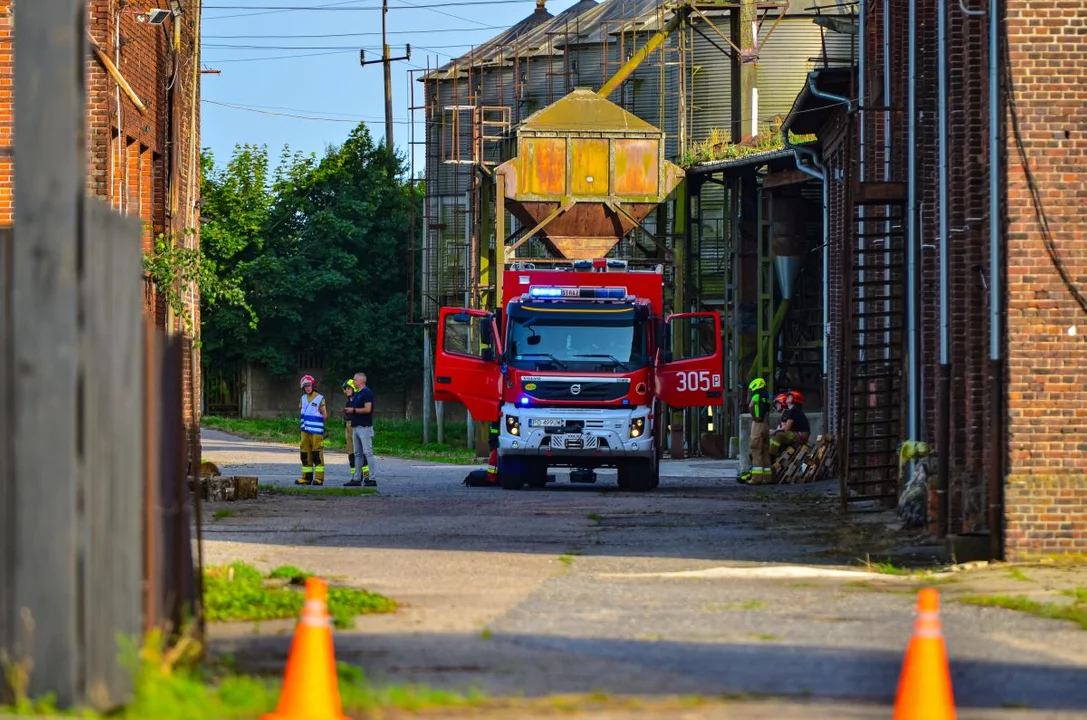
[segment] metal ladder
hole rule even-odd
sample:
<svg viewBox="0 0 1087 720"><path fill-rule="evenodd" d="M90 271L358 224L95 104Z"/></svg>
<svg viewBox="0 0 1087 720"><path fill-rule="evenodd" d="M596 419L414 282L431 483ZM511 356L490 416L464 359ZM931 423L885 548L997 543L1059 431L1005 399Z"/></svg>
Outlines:
<svg viewBox="0 0 1087 720"><path fill-rule="evenodd" d="M852 205L854 231L850 240L849 257L850 269L846 276L845 339L849 361L843 364L844 412L844 472L842 478L842 505L864 501L880 501L891 508L897 503L897 448L901 439L905 410L906 300L906 209L903 183L859 183L855 190Z"/></svg>

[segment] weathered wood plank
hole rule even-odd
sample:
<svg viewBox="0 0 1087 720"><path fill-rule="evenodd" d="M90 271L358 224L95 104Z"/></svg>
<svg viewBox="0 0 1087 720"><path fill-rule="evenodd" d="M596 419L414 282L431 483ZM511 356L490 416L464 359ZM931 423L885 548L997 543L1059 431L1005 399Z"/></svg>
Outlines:
<svg viewBox="0 0 1087 720"><path fill-rule="evenodd" d="M14 585L15 535L16 526L14 485L11 464L11 428L9 424L10 412L0 412L0 649L12 647L14 643L14 633L12 595ZM12 280L10 272L11 264L12 228L2 228L0 232L0 407L11 408L10 372L11 324L9 297ZM8 682L0 685L0 702L10 702ZM0 671L0 681L3 675Z"/></svg>
<svg viewBox="0 0 1087 720"><path fill-rule="evenodd" d="M81 597L77 560L79 554L78 469L80 396L78 302L81 217L85 177L85 0L38 0L13 4L18 38L15 44L15 170L14 209L18 239L13 243L11 312L14 347L10 372L20 399L11 403L12 478L17 485L14 506L16 543L12 614L27 609L34 621L30 694L38 697L52 691L62 706L78 701L82 668L79 637Z"/></svg>
<svg viewBox="0 0 1087 720"><path fill-rule="evenodd" d="M141 630L143 519L143 334L143 290L140 221L117 214L101 202L86 203L83 302L84 316L83 371L85 380L83 425L84 447L85 556L84 561L84 646L86 654L85 686L87 702L104 710L120 704L131 690L130 674L120 665L119 635L139 643Z"/></svg>

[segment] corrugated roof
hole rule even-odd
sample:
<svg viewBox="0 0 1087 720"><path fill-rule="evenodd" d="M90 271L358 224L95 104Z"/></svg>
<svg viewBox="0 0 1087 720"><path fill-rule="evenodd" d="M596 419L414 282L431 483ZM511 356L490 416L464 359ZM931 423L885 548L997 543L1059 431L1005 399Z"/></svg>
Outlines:
<svg viewBox="0 0 1087 720"><path fill-rule="evenodd" d="M590 89L577 87L573 92L527 118L522 125L522 131L556 131L579 130L628 131L653 133L658 135L663 132L649 123L609 101Z"/></svg>
<svg viewBox="0 0 1087 720"><path fill-rule="evenodd" d="M531 14L510 28L425 76L422 80L437 80L449 78L469 67L476 68L509 64L512 58L544 54L553 48L550 38L553 33L559 32L575 18L599 6L595 0L582 0L555 16L547 11L543 2L538 0L536 10Z"/></svg>
<svg viewBox="0 0 1087 720"><path fill-rule="evenodd" d="M663 0L608 0L598 3L594 0L581 0L557 15L551 16L538 0L537 10L509 29L425 76L421 80L439 80L449 78L469 67L476 68L509 64L515 56L528 57L548 54L561 55L565 46L590 45L616 41L608 36L635 30L648 32L657 30L657 12Z"/></svg>

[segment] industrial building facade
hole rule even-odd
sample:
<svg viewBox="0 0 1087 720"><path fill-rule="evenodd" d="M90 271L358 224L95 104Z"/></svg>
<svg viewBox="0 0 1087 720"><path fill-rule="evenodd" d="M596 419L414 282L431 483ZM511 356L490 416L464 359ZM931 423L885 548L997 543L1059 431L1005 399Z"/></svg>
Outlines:
<svg viewBox="0 0 1087 720"><path fill-rule="evenodd" d="M145 252L150 252L159 236L195 248L199 241L199 40L200 2L172 3L168 1L129 4L120 0L88 0L86 85L87 91L87 192L122 213L142 219ZM0 226L12 225L14 170L12 158L14 119L14 4L20 0L0 0ZM182 319L173 315L147 278L145 309L160 329L188 334ZM200 403L189 388L199 388L199 362L191 363L186 355L184 381L186 414ZM185 302L193 327L199 328L199 298L194 287ZM149 11L155 7L167 11L152 20Z"/></svg>
<svg viewBox="0 0 1087 720"><path fill-rule="evenodd" d="M672 310L720 310L726 332L725 405L718 418L692 413L684 418L687 452L725 444L738 434L744 380L756 372L805 392L824 429L839 436L843 503L894 502L901 490L899 447L906 439L926 442L936 455L931 528L937 536L988 536L992 553L1012 558L1087 551L1087 478L1082 429L1087 423L1087 393L1077 372L1086 366L1087 259L1084 161L1087 96L1084 0L1039 8L1014 0L978 4L928 0L871 0L814 5L702 3L665 10L654 1L584 0L553 17L540 2L534 14L471 54L423 74L412 108L427 113L427 205L422 237L423 321L432 320L439 305L490 306L496 243L489 169L508 157L511 133L523 119L580 86L598 89L633 57L660 43L609 98L667 133L668 155L687 170L673 201L612 251L634 262L665 263ZM519 260L547 255L533 238L518 247ZM691 8L677 31L653 39L684 8ZM746 44L736 29L751 17L757 22ZM512 217L503 226L522 232Z"/></svg>

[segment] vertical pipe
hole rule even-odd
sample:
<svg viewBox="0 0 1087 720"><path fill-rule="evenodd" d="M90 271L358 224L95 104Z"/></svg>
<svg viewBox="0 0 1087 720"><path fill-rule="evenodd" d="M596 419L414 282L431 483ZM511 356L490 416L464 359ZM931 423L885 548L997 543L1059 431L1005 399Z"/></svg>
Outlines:
<svg viewBox="0 0 1087 720"><path fill-rule="evenodd" d="M433 397L433 384L431 362L431 349L430 326L424 319L423 328L423 405L422 409L423 421L423 444L430 444L430 426Z"/></svg>
<svg viewBox="0 0 1087 720"><path fill-rule="evenodd" d="M882 0L882 18L881 16L883 49L881 59L883 67L883 86L884 148L884 181L889 183L892 179L892 115L890 109L894 104L892 86L891 65L890 4L889 0ZM883 292L888 298L891 294L891 244L892 222L890 218L890 206L885 206L884 212L887 219L884 225L886 236L883 273L885 284ZM892 331L888 328L884 333L884 361L890 363L892 359ZM887 299L882 302L889 312L892 310L892 301Z"/></svg>
<svg viewBox="0 0 1087 720"><path fill-rule="evenodd" d="M907 316L909 352L908 361L908 438L919 439L920 428L919 415L921 386L920 381L920 346L918 330L919 290L918 271L918 239L919 235L917 201L917 147L919 140L916 133L917 99L916 57L917 47L917 0L910 0L908 24L908 75L907 196L907 279L908 285Z"/></svg>
<svg viewBox="0 0 1087 720"><path fill-rule="evenodd" d="M938 0L938 126L939 246L939 279L940 353L938 431L938 487L937 491L939 536L946 536L948 532L948 509L950 430L950 400L951 380L949 315L950 293L949 278L948 217L949 213L947 91L948 79L947 56L947 27L948 21L947 0Z"/></svg>
<svg viewBox="0 0 1087 720"><path fill-rule="evenodd" d="M1000 112L999 91L999 64L1000 56L999 33L1000 6L997 0L989 0L989 165L990 201L989 205L990 263L989 272L990 352L989 371L991 436L990 441L991 461L989 483L989 521L992 556L998 559L1003 557L1003 425L1004 411L1002 399L1003 372L1001 355L1003 314L1001 288L1002 263L1000 241L1002 219L1000 205L1000 128L1003 117Z"/></svg>
<svg viewBox="0 0 1087 720"><path fill-rule="evenodd" d="M859 0L858 14L858 84L857 113L859 145L858 151L859 173L859 182L863 184L866 180L866 119L864 110L867 103L866 93L867 89L867 59L868 5L867 0ZM860 358L864 359L866 351L863 347L867 342L864 332L866 325L864 314L866 310L865 295L865 285L859 285L858 311L861 316L858 320L856 344L862 347L858 352ZM865 242L863 237L857 237L858 250L862 251L858 256L859 280L863 283L866 279L864 270L865 260L864 252ZM860 236L864 231L865 208L861 206L858 213L857 232Z"/></svg>

